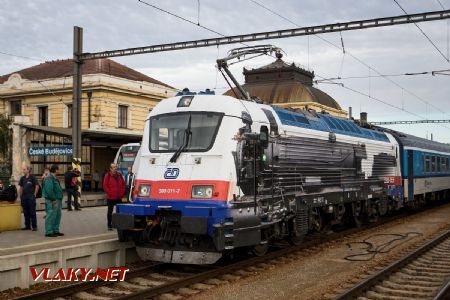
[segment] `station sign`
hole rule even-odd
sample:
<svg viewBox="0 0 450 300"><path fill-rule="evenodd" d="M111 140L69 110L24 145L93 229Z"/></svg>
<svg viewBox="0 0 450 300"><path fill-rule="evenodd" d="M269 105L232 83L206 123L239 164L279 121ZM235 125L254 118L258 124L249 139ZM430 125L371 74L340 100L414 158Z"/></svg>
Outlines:
<svg viewBox="0 0 450 300"><path fill-rule="evenodd" d="M72 146L49 146L47 147L29 147L28 152L29 156L72 156L73 153Z"/></svg>

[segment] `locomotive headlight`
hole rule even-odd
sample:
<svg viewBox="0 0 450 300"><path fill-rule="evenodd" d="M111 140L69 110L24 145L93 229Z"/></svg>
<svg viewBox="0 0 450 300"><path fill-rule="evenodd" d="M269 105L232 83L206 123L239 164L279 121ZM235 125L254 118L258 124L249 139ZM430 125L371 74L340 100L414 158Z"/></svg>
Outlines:
<svg viewBox="0 0 450 300"><path fill-rule="evenodd" d="M213 194L213 186L211 185L198 185L192 187L192 198L212 198Z"/></svg>
<svg viewBox="0 0 450 300"><path fill-rule="evenodd" d="M141 197L148 197L150 195L151 187L149 184L140 184L138 188L138 196Z"/></svg>

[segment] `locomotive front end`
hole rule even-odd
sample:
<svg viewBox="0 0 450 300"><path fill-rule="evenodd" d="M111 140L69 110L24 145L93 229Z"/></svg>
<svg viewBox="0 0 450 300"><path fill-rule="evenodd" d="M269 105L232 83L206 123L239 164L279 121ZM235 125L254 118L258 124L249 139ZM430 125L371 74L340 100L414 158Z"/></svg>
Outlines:
<svg viewBox="0 0 450 300"><path fill-rule="evenodd" d="M224 231L216 231L216 224L225 224L229 213L228 200L232 198L232 190L236 183L234 160L232 153L236 147L233 137L243 122L239 119L234 117L228 112L218 111L214 107L214 96L199 95L178 97L161 101L150 114L146 124L139 158L134 166L136 173L133 185L132 203L118 205L117 213L113 215L113 226L118 229L119 239L126 240L133 236L139 256L145 260L191 264L210 264L216 262L222 255L223 247L217 245L218 240L223 241Z"/></svg>

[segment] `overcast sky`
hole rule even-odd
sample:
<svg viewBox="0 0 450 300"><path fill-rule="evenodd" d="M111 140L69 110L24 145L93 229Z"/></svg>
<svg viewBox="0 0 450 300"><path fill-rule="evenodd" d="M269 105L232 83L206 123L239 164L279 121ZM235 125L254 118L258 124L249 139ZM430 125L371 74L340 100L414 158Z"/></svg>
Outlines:
<svg viewBox="0 0 450 300"><path fill-rule="evenodd" d="M0 14L0 52L34 59L23 58L0 54L0 74L6 74L37 64L41 61L72 57L73 25L84 27L84 52L90 52L214 37L215 34L150 7L136 0L61 0L57 1L43 0L2 0ZM450 65L412 23L398 26L346 32L342 33L346 55L342 51L339 33L259 42L259 44L273 44L285 50L285 60L307 67L315 71L316 79L327 78L377 75L376 71L385 75L450 69ZM150 3L226 35L248 33L296 27L293 23L301 26L314 25L404 14L393 0L367 0L363 1L345 0L281 0L277 1L261 0L256 1L277 12L281 18L250 0L215 1L211 0L168 0L164 1L144 0ZM319 83L317 87L325 91L337 100L345 110L351 105L356 116L361 111L368 111L369 121L433 119L450 119L450 76L421 75L389 77L391 81L379 77L339 80L347 87L362 92L357 93L337 85ZM114 58L119 62L178 88L188 87L192 90L215 88L218 93L224 92L228 87L215 67L215 59L226 56L228 50L242 45L234 45ZM444 55L448 56L448 20L418 24ZM392 128L424 137L433 133L436 141L450 142L450 124L440 125L423 125L393 126ZM397 0L408 13L432 11L442 9L438 0ZM273 61L269 56L232 65L232 70L242 82L242 67L258 67ZM450 0L439 0L446 9L450 9ZM405 108L403 112L379 101ZM364 94L379 100L371 99Z"/></svg>

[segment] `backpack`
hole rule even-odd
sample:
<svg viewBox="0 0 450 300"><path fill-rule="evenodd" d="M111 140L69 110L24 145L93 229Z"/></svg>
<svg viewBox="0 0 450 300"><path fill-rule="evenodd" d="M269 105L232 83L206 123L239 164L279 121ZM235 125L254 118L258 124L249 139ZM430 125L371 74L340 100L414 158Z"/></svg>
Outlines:
<svg viewBox="0 0 450 300"><path fill-rule="evenodd" d="M78 186L78 182L76 177L72 177L71 182L71 186L73 187L77 187Z"/></svg>
<svg viewBox="0 0 450 300"><path fill-rule="evenodd" d="M17 190L15 185L9 185L8 187L0 191L0 201L7 201L14 202L17 198Z"/></svg>

